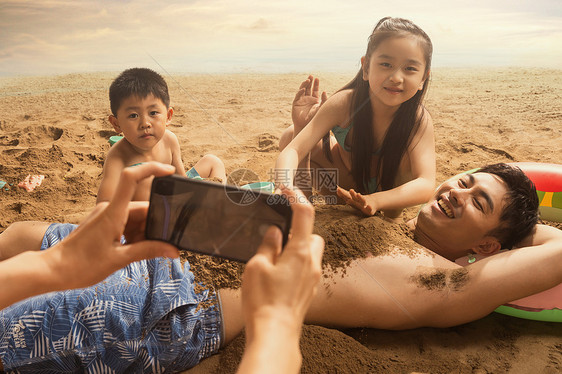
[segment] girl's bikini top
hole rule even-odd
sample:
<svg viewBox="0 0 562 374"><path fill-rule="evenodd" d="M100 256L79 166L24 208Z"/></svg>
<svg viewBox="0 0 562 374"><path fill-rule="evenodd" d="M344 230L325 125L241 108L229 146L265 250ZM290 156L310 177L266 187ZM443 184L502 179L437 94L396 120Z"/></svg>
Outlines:
<svg viewBox="0 0 562 374"><path fill-rule="evenodd" d="M351 147L346 144L346 139L349 132L352 128L354 124L353 121L348 127L344 128L339 127L338 125L334 126L331 130L334 135L336 139L336 140L345 151L350 152L351 152ZM380 154L381 150L380 148L372 152L373 155L377 155Z"/></svg>

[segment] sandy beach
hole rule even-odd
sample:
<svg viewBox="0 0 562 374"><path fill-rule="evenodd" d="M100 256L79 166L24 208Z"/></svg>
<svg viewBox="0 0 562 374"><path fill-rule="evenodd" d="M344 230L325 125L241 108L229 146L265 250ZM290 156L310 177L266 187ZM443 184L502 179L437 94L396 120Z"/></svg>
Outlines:
<svg viewBox="0 0 562 374"><path fill-rule="evenodd" d="M7 188L0 190L0 232L16 221L32 220L79 223L94 206L105 156L109 148L108 137L116 135L107 119L109 113L108 87L119 72L39 77L0 78L0 180L7 182ZM460 172L490 163L531 161L562 164L562 70L512 68L484 69L443 69L434 70L425 104L434 120L436 142L438 183ZM305 326L301 343L303 354L302 373L557 373L562 371L562 324L523 320L494 313L485 318L458 327L443 329L426 328L400 332L369 329L338 330L315 326ZM251 169L263 181L272 179L270 171L278 154L277 142L282 131L291 124L291 102L300 82L308 76L306 72L301 74L265 75L254 74L167 76L174 116L170 128L180 140L183 161L187 169L206 153L213 153L224 161L228 175L239 169ZM234 373L245 343L242 335L222 351L186 373ZM318 210L317 232L323 232L334 214L350 227L381 219L377 217L362 218L346 206ZM321 88L331 94L353 77L354 71L347 74L319 73ZM46 175L42 185L31 193L16 185L30 174ZM236 286L241 267L233 265L222 268L228 274L224 283ZM404 219L413 217L418 210L415 206L405 212ZM196 263L198 257L190 257L191 267L204 266L206 262Z"/></svg>

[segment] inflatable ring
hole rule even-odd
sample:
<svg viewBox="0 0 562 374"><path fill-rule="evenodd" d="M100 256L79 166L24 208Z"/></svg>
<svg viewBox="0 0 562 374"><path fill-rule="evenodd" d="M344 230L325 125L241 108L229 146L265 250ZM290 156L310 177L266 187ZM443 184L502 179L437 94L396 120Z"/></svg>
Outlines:
<svg viewBox="0 0 562 374"><path fill-rule="evenodd" d="M518 167L535 183L539 200L539 207L540 219L555 222L562 222L562 165L542 163L525 162L523 163L509 163ZM495 311L499 313L524 319L553 322L562 322L562 283L557 286L534 295L517 300L498 307ZM468 259L464 257L455 262L464 266L468 265ZM474 173L480 169L473 169L459 174L455 178L463 174ZM471 262L480 257L476 255L471 258Z"/></svg>

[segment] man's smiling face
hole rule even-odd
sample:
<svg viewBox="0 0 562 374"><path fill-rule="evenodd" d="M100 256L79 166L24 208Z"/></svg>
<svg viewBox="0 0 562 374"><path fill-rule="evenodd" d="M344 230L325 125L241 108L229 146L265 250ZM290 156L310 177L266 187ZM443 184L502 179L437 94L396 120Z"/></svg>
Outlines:
<svg viewBox="0 0 562 374"><path fill-rule="evenodd" d="M507 188L504 182L498 177L492 174L485 173L464 174L457 179L446 182L442 184L431 201L422 208L418 216L416 226L416 233L428 239L434 243L432 250L449 259L455 259L466 254L486 241L494 239L489 237L488 233L500 225L500 217L505 205L504 197L507 193Z"/></svg>

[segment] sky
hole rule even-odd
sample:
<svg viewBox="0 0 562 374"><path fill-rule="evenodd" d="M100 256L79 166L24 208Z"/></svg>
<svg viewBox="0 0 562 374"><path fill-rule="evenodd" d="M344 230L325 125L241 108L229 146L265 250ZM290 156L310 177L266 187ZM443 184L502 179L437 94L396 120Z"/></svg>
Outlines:
<svg viewBox="0 0 562 374"><path fill-rule="evenodd" d="M377 21L384 16L407 17L427 32L434 44L433 67L495 67L508 66L562 68L562 0L478 0L464 1L425 0L421 1L337 0L205 0L129 1L107 0L96 1L74 0L0 0L0 76L65 74L87 72L120 71L134 66L148 67L160 72L174 73L321 72L352 72L357 70L367 45L367 39Z"/></svg>

